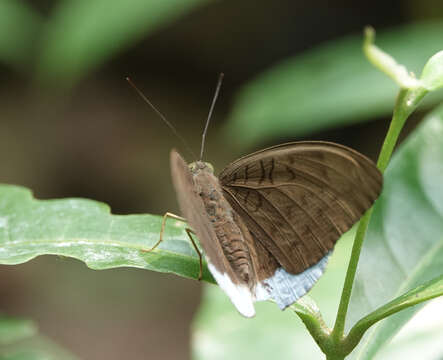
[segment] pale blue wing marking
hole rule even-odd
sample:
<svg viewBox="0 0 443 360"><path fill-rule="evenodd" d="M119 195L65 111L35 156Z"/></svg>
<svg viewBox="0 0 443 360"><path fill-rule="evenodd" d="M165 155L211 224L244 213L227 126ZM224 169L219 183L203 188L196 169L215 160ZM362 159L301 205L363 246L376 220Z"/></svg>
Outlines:
<svg viewBox="0 0 443 360"><path fill-rule="evenodd" d="M287 272L281 267L277 269L273 276L263 281L258 287L256 291L256 301L273 299L282 310L292 304L308 292L323 274L332 251L330 251L316 264L305 270L304 272L294 275Z"/></svg>

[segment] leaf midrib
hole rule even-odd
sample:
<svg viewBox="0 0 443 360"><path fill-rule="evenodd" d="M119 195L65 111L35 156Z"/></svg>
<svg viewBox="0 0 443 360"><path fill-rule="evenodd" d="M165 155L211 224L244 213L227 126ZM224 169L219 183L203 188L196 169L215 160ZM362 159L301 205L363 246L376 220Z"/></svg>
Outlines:
<svg viewBox="0 0 443 360"><path fill-rule="evenodd" d="M117 241L97 240L98 239L93 240L84 238L71 238L71 240L66 241L66 239L63 239L63 243L54 241L51 241L47 239L39 239L28 241L17 240L8 243L1 247L6 249L11 245L16 248L22 246L30 246L36 244L42 245L40 244L54 245L61 244L65 243L70 245L62 246L58 245L63 248L78 244L80 242L84 243L79 245L84 245L86 244L95 246L100 245L110 246L140 250L140 251L147 248L144 246L121 242ZM194 261L198 261L197 257L193 257L189 255L186 255L169 250L158 248L151 251L151 252L157 255L168 254L187 259L191 259ZM31 253L37 253L37 257L41 251L36 251L32 250Z"/></svg>

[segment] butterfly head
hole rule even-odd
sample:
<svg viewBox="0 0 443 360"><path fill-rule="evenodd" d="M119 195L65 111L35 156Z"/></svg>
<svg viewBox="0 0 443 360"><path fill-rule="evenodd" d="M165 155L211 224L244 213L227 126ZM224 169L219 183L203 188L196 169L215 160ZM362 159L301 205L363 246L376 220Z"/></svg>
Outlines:
<svg viewBox="0 0 443 360"><path fill-rule="evenodd" d="M212 164L205 162L201 161L198 161L191 163L188 165L191 172L191 173L195 174L195 173L204 171L208 172L212 174L214 173L214 169L212 165Z"/></svg>

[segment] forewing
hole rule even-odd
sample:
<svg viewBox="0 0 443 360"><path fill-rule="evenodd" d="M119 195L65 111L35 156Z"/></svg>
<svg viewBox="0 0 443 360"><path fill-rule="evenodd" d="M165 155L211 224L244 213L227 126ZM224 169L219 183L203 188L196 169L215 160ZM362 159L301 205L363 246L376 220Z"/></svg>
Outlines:
<svg viewBox="0 0 443 360"><path fill-rule="evenodd" d="M209 269L217 282L220 286L227 294L238 310L245 316L249 317L255 314L253 303L252 294L248 286L241 281L234 271L224 255L216 234L206 213L204 205L196 190L192 175L184 159L173 149L170 155L170 161L173 184L177 194L178 201L182 215L186 218L188 223L196 234L205 253Z"/></svg>
<svg viewBox="0 0 443 360"><path fill-rule="evenodd" d="M374 202L381 192L382 182L382 175L371 160L351 149L341 145L325 142L295 142L281 145L262 150L239 159L226 167L219 176L226 198L247 225L255 240L260 242L276 259L286 271L295 275L320 261L333 247L338 238L352 226Z"/></svg>

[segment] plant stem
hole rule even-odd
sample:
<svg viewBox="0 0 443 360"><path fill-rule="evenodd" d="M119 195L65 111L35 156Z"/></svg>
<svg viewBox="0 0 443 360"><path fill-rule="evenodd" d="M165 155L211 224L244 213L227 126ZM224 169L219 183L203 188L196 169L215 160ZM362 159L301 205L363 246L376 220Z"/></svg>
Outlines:
<svg viewBox="0 0 443 360"><path fill-rule="evenodd" d="M393 117L382 147L378 160L377 165L381 172L384 173L389 163L393 151L397 142L400 133L403 127L405 122L409 116L415 109L422 98L429 92L423 88L419 88L411 91L403 89L399 92L394 110Z"/></svg>
<svg viewBox="0 0 443 360"><path fill-rule="evenodd" d="M378 160L377 165L381 172L384 172L388 164L402 128L407 118L417 106L420 100L424 97L427 92L423 87L411 90L405 89L401 89L397 98L391 123L383 144ZM331 335L334 342L338 347L342 343L347 312L358 263L364 239L372 213L372 207L361 219L357 230L345 279L340 302L335 324ZM347 354L353 349L346 349Z"/></svg>
<svg viewBox="0 0 443 360"><path fill-rule="evenodd" d="M340 355L327 355L326 358L326 360L344 360L344 356Z"/></svg>
<svg viewBox="0 0 443 360"><path fill-rule="evenodd" d="M340 343L343 339L346 316L355 276L359 258L364 238L372 212L371 208L362 218L359 224L352 249L350 261L348 266L337 315L336 321L331 335L335 343Z"/></svg>

